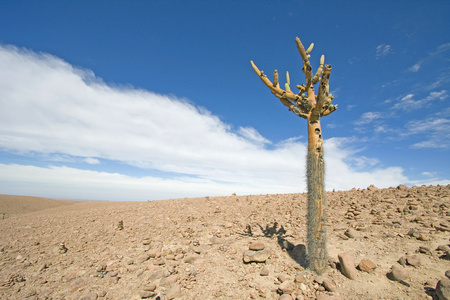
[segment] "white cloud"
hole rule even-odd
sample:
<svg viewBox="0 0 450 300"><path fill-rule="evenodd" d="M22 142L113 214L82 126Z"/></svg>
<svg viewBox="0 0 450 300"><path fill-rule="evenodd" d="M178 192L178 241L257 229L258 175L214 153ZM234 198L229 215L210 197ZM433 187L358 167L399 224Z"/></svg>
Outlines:
<svg viewBox="0 0 450 300"><path fill-rule="evenodd" d="M92 165L100 164L100 161L98 159L94 158L85 158L84 161L85 162Z"/></svg>
<svg viewBox="0 0 450 300"><path fill-rule="evenodd" d="M244 137L245 138L258 144L270 144L271 142L265 138L255 129L251 127L239 127L238 133Z"/></svg>
<svg viewBox="0 0 450 300"><path fill-rule="evenodd" d="M0 160L0 189L6 193L28 193L45 197L44 193L54 193L53 197L68 197L72 198L138 200L208 195L271 193L304 192L306 184L304 180L306 148L297 138L292 138L265 149L264 145L271 143L252 127L240 127L236 132L216 116L181 99L137 89L112 87L105 84L90 71L77 69L58 58L45 54L38 54L18 48L0 46L0 150L26 155L47 157L49 161L95 164L102 168L101 160L110 160L129 166L156 170L167 175L163 178L148 176L143 177L57 166L40 167L29 165L19 165ZM405 181L401 168L376 168L377 160L355 155L354 151L348 150L349 143L340 143L338 138L325 142L332 151L326 152L329 188L346 189L374 184L380 187L399 184ZM363 115L364 123L381 117L377 113ZM362 165L369 167L372 171L359 171Z"/></svg>
<svg viewBox="0 0 450 300"><path fill-rule="evenodd" d="M417 63L410 67L408 70L412 72L417 72L419 71L421 67L421 63L419 63L421 62Z"/></svg>
<svg viewBox="0 0 450 300"><path fill-rule="evenodd" d="M377 46L376 51L376 58L378 59L382 57L387 56L390 52L391 54L392 49L391 45L383 44L381 44Z"/></svg>
<svg viewBox="0 0 450 300"><path fill-rule="evenodd" d="M401 98L400 99L393 107L395 109L399 109L409 111L416 109L422 108L422 107L435 100L443 100L447 98L448 98L448 94L447 90L443 90L436 92L437 91L430 92L429 95L424 98L420 99L414 99L415 94L409 94Z"/></svg>
<svg viewBox="0 0 450 300"><path fill-rule="evenodd" d="M404 136L420 135L424 140L416 143L411 146L412 148L419 149L429 148L442 149L450 149L450 120L446 118L431 117L426 119L420 120L413 120L408 122L405 126L405 131L401 134Z"/></svg>
<svg viewBox="0 0 450 300"><path fill-rule="evenodd" d="M354 122L354 124L359 125L363 125L371 123L376 120L382 119L384 117L382 112L366 112L364 113L363 113L359 119Z"/></svg>

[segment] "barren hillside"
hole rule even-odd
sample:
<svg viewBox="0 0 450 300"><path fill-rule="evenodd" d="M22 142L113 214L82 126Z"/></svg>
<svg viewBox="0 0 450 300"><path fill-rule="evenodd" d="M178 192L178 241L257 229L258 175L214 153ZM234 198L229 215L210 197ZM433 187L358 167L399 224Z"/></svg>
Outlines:
<svg viewBox="0 0 450 300"><path fill-rule="evenodd" d="M400 187L381 189L372 186L362 190L328 192L328 236L329 268L325 274L318 276L307 271L304 249L305 237L306 194L294 194L213 197L144 202L80 202L37 211L36 207L44 207L39 198L11 198L9 203L24 205L23 211L36 211L19 214L14 210L8 218L0 219L0 299L433 299L437 299L435 288L439 280L444 284L442 292L448 291L444 274L450 269L449 251L450 225L450 186ZM5 208L4 200L0 198L0 208Z"/></svg>

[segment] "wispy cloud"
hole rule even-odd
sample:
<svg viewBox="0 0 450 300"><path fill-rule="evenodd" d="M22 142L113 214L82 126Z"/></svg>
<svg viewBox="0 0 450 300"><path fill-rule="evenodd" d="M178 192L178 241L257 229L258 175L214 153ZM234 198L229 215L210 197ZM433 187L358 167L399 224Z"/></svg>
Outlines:
<svg viewBox="0 0 450 300"><path fill-rule="evenodd" d="M431 117L426 119L420 120L413 120L408 122L405 126L406 131L403 131L401 135L406 136L420 135L423 139L422 141L413 144L410 148L421 149L427 148L442 149L450 149L450 119L446 118L441 118Z"/></svg>
<svg viewBox="0 0 450 300"><path fill-rule="evenodd" d="M388 54L392 52L392 48L391 45L383 44L381 44L376 47L376 58L378 59L388 55Z"/></svg>
<svg viewBox="0 0 450 300"><path fill-rule="evenodd" d="M414 72L418 72L420 70L421 66L421 62L419 62L415 64L408 69L409 71Z"/></svg>
<svg viewBox="0 0 450 300"><path fill-rule="evenodd" d="M74 198L129 200L138 200L207 195L221 195L235 193L280 193L306 191L304 179L306 146L295 137L274 145L269 150L264 146L271 143L253 127L239 127L235 130L210 112L181 99L137 89L112 87L105 84L90 71L78 69L58 58L13 47L0 47L0 150L25 155L41 155L48 162L59 160L59 166L52 165L44 166L10 164L3 160L0 169L0 188L3 192L14 193L21 191L52 191L69 194ZM377 168L375 160L359 156L347 149L349 143L341 143L339 139L327 140L325 146L334 149L327 154L329 173L328 188L345 189L373 184L384 188L407 181L400 168ZM158 171L165 176L135 176L98 171L108 159L133 168ZM83 170L60 165L65 161L83 165ZM364 115L365 122L378 118L377 113ZM357 169L362 164L369 166L371 171Z"/></svg>
<svg viewBox="0 0 450 300"><path fill-rule="evenodd" d="M449 97L447 90L442 90L440 91L434 91L429 93L426 97L419 99L415 99L415 94L409 94L400 98L398 102L392 107L395 109L399 109L409 111L422 108L423 107L429 103L435 100L443 100Z"/></svg>
<svg viewBox="0 0 450 300"><path fill-rule="evenodd" d="M359 125L365 125L373 122L376 120L378 120L384 118L384 116L382 112L364 112L359 119L354 122L354 124Z"/></svg>

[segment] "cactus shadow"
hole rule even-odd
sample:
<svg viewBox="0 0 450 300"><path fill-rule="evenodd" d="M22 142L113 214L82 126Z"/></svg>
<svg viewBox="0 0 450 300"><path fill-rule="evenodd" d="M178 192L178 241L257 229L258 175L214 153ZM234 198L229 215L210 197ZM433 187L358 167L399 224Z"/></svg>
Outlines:
<svg viewBox="0 0 450 300"><path fill-rule="evenodd" d="M288 236L286 235L286 231L282 225L279 226L278 222L274 222L272 226L268 224L264 227L258 224L258 226L266 238L270 238L277 237L277 242L281 249L287 252L289 256L301 266L306 269L309 266L308 259L306 245L302 244L295 244L288 240Z"/></svg>

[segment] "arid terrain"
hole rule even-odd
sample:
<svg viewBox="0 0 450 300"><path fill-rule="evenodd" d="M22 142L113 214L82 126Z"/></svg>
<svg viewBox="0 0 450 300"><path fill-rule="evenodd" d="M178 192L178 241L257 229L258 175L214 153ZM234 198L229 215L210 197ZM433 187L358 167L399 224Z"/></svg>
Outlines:
<svg viewBox="0 0 450 300"><path fill-rule="evenodd" d="M328 271L320 276L312 273L306 268L305 250L306 230L306 194L287 194L191 198L143 202L89 202L65 201L31 197L0 195L0 299L350 299L447 299L450 287L446 275L450 277L450 186L401 187L379 189L373 186L357 190L328 192L327 224L329 264ZM442 286L436 291L438 280Z"/></svg>

